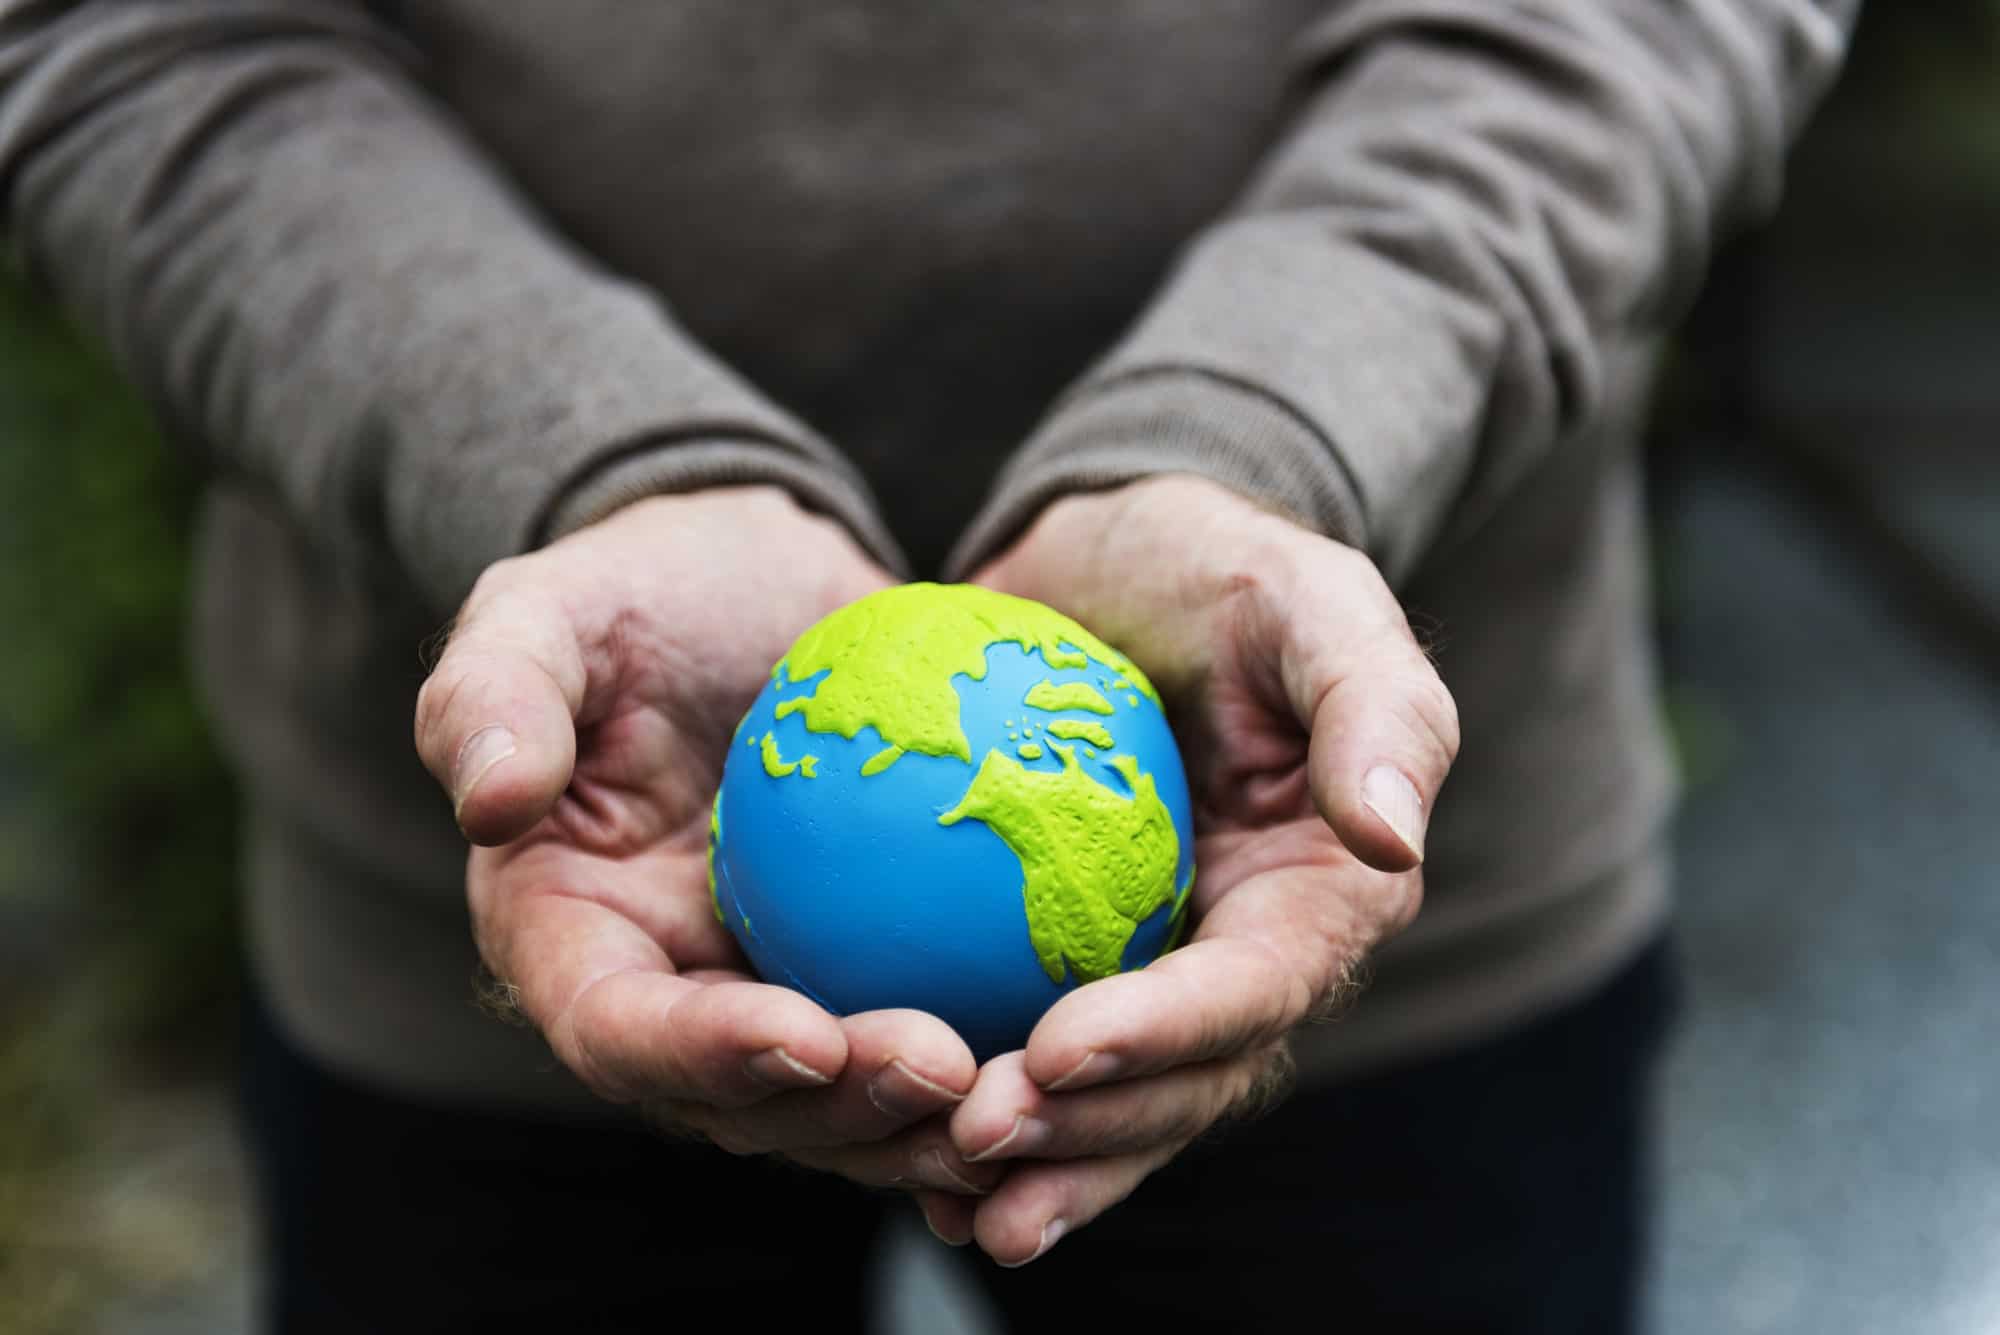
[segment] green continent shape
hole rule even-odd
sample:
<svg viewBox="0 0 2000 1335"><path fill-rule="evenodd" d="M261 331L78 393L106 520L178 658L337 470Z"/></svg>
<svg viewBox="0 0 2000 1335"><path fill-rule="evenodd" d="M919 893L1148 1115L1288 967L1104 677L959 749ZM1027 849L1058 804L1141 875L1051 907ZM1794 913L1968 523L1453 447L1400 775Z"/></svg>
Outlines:
<svg viewBox="0 0 2000 1335"><path fill-rule="evenodd" d="M1050 680L1045 680L1030 688L1023 702L1033 708L1046 711L1077 709L1108 716L1114 712L1114 707L1094 688L1083 682L1069 682L1057 684Z"/></svg>
<svg viewBox="0 0 2000 1335"><path fill-rule="evenodd" d="M778 718L802 712L807 730L851 739L872 726L888 749L973 760L960 720L955 676L984 680L988 647L1013 641L1056 668L1079 668L1096 659L1157 701L1153 687L1129 660L1073 620L1041 604L974 585L916 583L880 590L833 612L803 633L772 672L796 684L824 674L811 691L785 700L774 710Z"/></svg>
<svg viewBox="0 0 2000 1335"><path fill-rule="evenodd" d="M1120 755L1113 762L1133 786L1130 798L1115 792L1083 771L1070 747L1054 746L1063 763L1060 771L1029 770L997 749L989 750L965 795L938 822L947 826L968 818L987 824L1016 855L1023 869L1023 893L1031 944L1051 981L1061 983L1066 965L1080 982L1090 982L1116 973L1137 926L1176 896L1173 876L1180 850L1171 817L1149 776L1139 772L1134 758Z"/></svg>
<svg viewBox="0 0 2000 1335"><path fill-rule="evenodd" d="M809 753L801 756L798 761L790 762L783 760L772 733L767 731L761 738L761 758L764 772L772 778L782 778L797 773L808 779L816 777L817 756Z"/></svg>
<svg viewBox="0 0 2000 1335"><path fill-rule="evenodd" d="M1114 745L1113 735L1102 725L1097 723L1064 719L1052 721L1046 728L1051 736L1065 740L1085 740L1098 749L1109 751Z"/></svg>

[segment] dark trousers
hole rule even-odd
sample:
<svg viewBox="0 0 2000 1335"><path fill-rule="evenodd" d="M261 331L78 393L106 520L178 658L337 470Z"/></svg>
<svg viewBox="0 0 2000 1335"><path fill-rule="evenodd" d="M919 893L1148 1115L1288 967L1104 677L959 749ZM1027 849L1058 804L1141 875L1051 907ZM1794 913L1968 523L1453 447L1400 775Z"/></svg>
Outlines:
<svg viewBox="0 0 2000 1335"><path fill-rule="evenodd" d="M1198 1145L1118 1207L1027 1268L1010 1272L967 1257L1013 1330L1458 1332L1613 1335L1631 1329L1642 1248L1648 1084L1675 994L1669 950L1656 945L1590 999L1492 1042L1331 1089L1299 1093L1275 1113ZM636 1130L564 1127L403 1102L329 1074L291 1047L260 1011L251 1017L245 1093L267 1231L269 1328L290 1335L312 1332L795 1330L821 1335L863 1330L869 1255L887 1211L909 1205L775 1163L740 1160Z"/></svg>

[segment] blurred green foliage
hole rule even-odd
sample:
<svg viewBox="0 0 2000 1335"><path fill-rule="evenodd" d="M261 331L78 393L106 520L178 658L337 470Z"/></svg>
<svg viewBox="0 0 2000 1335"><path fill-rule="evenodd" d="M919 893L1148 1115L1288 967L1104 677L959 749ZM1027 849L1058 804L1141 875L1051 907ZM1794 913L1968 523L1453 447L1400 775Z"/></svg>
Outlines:
<svg viewBox="0 0 2000 1335"><path fill-rule="evenodd" d="M1996 96L1995 68L2000 68L2000 0L1940 0L1924 6L1897 6L1877 0L1864 4L1852 51L1838 89L1806 146L1838 149L1842 136L1870 124L1891 129L1918 163L1948 177L1976 172L1990 182L2000 165L2000 126L1992 114Z"/></svg>
<svg viewBox="0 0 2000 1335"><path fill-rule="evenodd" d="M115 957L117 982L106 1015L142 1037L161 1037L226 996L234 965L230 785L194 705L186 671L183 623L190 534L199 485L193 470L163 447L144 411L101 354L78 337L58 314L11 284L0 287L0 628L0 763L13 772L13 797L0 808L0 909L44 921L98 958Z"/></svg>
<svg viewBox="0 0 2000 1335"><path fill-rule="evenodd" d="M21 1333L78 1330L107 1295L150 1287L146 1230L107 1229L90 1207L135 1082L217 1056L237 972L232 788L200 721L185 670L183 615L197 477L169 451L107 361L45 304L0 278L0 1111L0 1327Z"/></svg>

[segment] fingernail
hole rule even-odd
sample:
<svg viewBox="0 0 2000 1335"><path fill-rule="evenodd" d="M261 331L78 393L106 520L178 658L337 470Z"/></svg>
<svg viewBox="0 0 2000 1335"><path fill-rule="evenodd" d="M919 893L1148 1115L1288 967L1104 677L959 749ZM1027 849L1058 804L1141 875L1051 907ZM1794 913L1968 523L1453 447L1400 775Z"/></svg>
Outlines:
<svg viewBox="0 0 2000 1335"><path fill-rule="evenodd" d="M934 1220L929 1206L920 1203L919 1208L927 1228L938 1240L948 1246L956 1248L965 1246L972 1240L969 1232L964 1237L954 1238L942 1231Z"/></svg>
<svg viewBox="0 0 2000 1335"><path fill-rule="evenodd" d="M1047 1143L1052 1133L1050 1125L1040 1119L1021 1114L1016 1116L1013 1124L1005 1136L979 1152L963 1156L968 1163L977 1163L1005 1154L1011 1157L1024 1157L1032 1154Z"/></svg>
<svg viewBox="0 0 2000 1335"><path fill-rule="evenodd" d="M1038 1259L1047 1253L1066 1232L1068 1227L1066 1221L1058 1218L1050 1221L1044 1228L1037 1250L1028 1257L1016 1262L1000 1262L1002 1268L1020 1268Z"/></svg>
<svg viewBox="0 0 2000 1335"><path fill-rule="evenodd" d="M933 1148L917 1154L913 1162L919 1177L929 1185L944 1190L956 1190L975 1195L983 1195L987 1191L953 1168L941 1149Z"/></svg>
<svg viewBox="0 0 2000 1335"><path fill-rule="evenodd" d="M1372 768L1363 776L1362 791L1364 803L1384 821L1419 861L1423 858L1426 819L1422 799L1409 779L1399 769L1384 765Z"/></svg>
<svg viewBox="0 0 2000 1335"><path fill-rule="evenodd" d="M460 810L486 773L494 766L515 754L517 747L515 736L504 726L490 725L475 732L462 743L454 762L452 774L452 790L455 813Z"/></svg>
<svg viewBox="0 0 2000 1335"><path fill-rule="evenodd" d="M867 1095L873 1105L886 1115L897 1118L913 1118L933 1112L942 1105L960 1103L965 1096L913 1071L899 1059L892 1059L870 1081L866 1088Z"/></svg>
<svg viewBox="0 0 2000 1335"><path fill-rule="evenodd" d="M1081 1088L1103 1083L1115 1078L1122 1063L1115 1056L1099 1051L1091 1051L1068 1072L1042 1088L1052 1091Z"/></svg>
<svg viewBox="0 0 2000 1335"><path fill-rule="evenodd" d="M771 1088L782 1089L827 1085L833 1081L833 1076L819 1071L794 1057L782 1047L776 1047L757 1053L745 1061L744 1069L752 1079Z"/></svg>

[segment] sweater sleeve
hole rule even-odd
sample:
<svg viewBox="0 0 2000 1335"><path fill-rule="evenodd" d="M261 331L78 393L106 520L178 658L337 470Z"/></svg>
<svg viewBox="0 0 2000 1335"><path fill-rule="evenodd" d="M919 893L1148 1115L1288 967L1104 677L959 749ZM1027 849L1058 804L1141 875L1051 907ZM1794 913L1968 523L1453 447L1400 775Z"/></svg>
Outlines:
<svg viewBox="0 0 2000 1335"><path fill-rule="evenodd" d="M173 436L272 493L339 562L395 566L442 611L455 607L484 567L642 494L728 482L773 482L842 521L887 564L899 560L858 475L837 453L692 342L650 292L601 270L554 233L412 78L405 51L358 6L326 0L102 0L69 4L0 0L0 228L16 262L107 342Z"/></svg>
<svg viewBox="0 0 2000 1335"><path fill-rule="evenodd" d="M1360 0L1335 6L1301 43L1298 111L1233 208L1193 241L1138 324L1052 411L1011 463L953 561L963 571L993 555L1057 495L1172 470L1198 472L1285 508L1325 533L1369 551L1393 578L1407 574L1453 516L1477 512L1598 409L1607 349L1665 328L1697 288L1716 231L1773 206L1788 141L1836 70L1857 4L1843 0Z"/></svg>

